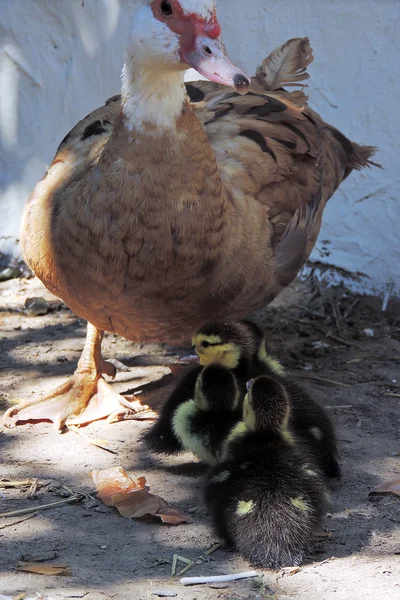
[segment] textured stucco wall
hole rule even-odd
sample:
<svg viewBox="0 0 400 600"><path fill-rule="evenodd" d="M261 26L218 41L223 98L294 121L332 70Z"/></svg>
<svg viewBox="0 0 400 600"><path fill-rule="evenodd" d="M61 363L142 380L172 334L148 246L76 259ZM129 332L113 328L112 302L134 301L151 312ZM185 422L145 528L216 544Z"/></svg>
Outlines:
<svg viewBox="0 0 400 600"><path fill-rule="evenodd" d="M291 37L309 35L314 49L315 61L311 67L310 104L327 119L355 141L377 145L380 149L377 158L386 170L373 169L354 174L346 181L331 201L325 213L323 228L313 258L368 276L362 283L366 290L400 292L400 245L399 240L400 214L398 157L400 150L400 0L219 0L218 7L224 38L231 56L251 72L269 51ZM79 119L118 91L123 48L129 20L129 6L133 0L39 0L0 0L0 251L10 250L15 252L21 211L28 195L50 161L60 140Z"/></svg>

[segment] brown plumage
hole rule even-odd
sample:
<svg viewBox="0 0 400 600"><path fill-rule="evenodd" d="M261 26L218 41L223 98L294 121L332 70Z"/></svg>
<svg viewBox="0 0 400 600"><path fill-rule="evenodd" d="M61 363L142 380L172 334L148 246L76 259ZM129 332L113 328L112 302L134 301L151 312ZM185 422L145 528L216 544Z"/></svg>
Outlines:
<svg viewBox="0 0 400 600"><path fill-rule="evenodd" d="M203 81L187 84L188 99L177 119L175 129L153 133L150 125L131 131L125 125L120 96L115 96L78 123L63 140L44 178L37 185L26 206L22 227L22 246L25 259L37 276L77 314L99 330L113 331L133 341L188 341L192 333L207 320L240 318L271 301L294 277L307 259L317 239L325 204L350 171L367 166L374 148L355 145L311 110L302 91L290 92L275 88L304 80L312 55L307 38L289 41L261 64L245 97L218 84ZM8 416L21 418L15 408Z"/></svg>
<svg viewBox="0 0 400 600"><path fill-rule="evenodd" d="M139 155L131 152L130 134L121 124L119 96L114 97L79 123L62 142L46 175L33 192L25 211L22 243L25 258L38 277L76 313L101 329L115 332L135 341L156 340L177 341L188 338L204 319L241 316L271 301L295 276L309 255L316 241L325 204L350 169L365 166L372 149L350 143L306 106L302 109L291 101L291 94L284 91L262 94L252 92L263 84L260 68L247 96L241 96L217 84L197 81L188 85L189 96L203 100L186 104L174 137L168 135L146 140Z"/></svg>

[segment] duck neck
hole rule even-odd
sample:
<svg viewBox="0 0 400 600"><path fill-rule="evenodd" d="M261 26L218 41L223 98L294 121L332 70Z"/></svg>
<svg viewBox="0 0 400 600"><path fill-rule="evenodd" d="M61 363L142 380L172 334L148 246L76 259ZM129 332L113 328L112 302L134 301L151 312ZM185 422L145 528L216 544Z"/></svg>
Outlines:
<svg viewBox="0 0 400 600"><path fill-rule="evenodd" d="M136 130L142 132L160 134L174 131L176 127L176 122L183 110L186 94L184 83L184 71L180 69L166 71L144 68L135 68L134 64L125 62L122 74L122 109L124 125L130 131Z"/></svg>

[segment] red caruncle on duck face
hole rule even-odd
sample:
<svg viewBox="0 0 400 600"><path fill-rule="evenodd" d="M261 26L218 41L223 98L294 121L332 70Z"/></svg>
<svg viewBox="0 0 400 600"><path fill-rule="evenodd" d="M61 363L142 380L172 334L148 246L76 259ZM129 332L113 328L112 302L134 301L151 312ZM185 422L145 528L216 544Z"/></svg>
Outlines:
<svg viewBox="0 0 400 600"><path fill-rule="evenodd" d="M221 29L217 18L214 0L154 0L151 5L154 18L165 24L169 29L179 37L179 55L183 64L193 68L209 80L232 87L239 93L243 94L248 91L249 79L243 71L232 64L227 55L224 45L220 39Z"/></svg>

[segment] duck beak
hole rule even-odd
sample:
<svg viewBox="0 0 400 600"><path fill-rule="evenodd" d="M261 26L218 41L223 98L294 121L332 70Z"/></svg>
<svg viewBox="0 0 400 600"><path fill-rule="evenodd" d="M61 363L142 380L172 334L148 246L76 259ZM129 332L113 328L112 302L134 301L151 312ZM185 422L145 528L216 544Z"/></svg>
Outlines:
<svg viewBox="0 0 400 600"><path fill-rule="evenodd" d="M217 83L231 87L238 93L242 95L248 92L250 81L249 77L240 69L231 63L228 57L223 43L219 38L213 39L206 35L200 35L195 38L194 42L188 50L182 49L181 54L182 59L199 73L211 81Z"/></svg>

